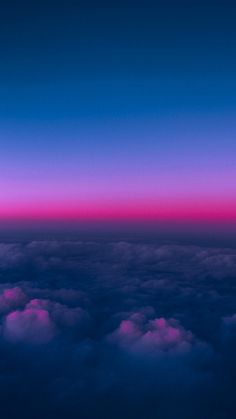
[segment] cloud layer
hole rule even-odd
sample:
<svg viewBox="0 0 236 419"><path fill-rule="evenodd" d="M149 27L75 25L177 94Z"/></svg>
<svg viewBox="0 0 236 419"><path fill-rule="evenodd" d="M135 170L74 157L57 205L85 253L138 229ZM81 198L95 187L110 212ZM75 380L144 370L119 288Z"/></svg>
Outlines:
<svg viewBox="0 0 236 419"><path fill-rule="evenodd" d="M16 415L28 418L62 418L105 419L125 417L129 418L170 419L177 417L184 419L215 418L234 418L234 391L236 336L236 249L139 241L133 242L124 241L88 240L83 241L66 239L28 242L24 240L13 243L0 243L0 399L4 418L14 419Z"/></svg>

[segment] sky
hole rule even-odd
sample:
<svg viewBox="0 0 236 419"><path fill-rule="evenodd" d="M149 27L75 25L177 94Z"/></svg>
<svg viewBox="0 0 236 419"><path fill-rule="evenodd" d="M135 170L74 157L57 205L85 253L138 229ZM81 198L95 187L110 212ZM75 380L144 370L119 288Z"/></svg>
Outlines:
<svg viewBox="0 0 236 419"><path fill-rule="evenodd" d="M235 52L236 30L235 24L236 8L233 2L187 1L82 1L50 1L9 1L1 6L0 27L0 224L8 221L25 223L30 220L117 221L169 221L218 223L232 226L236 221L235 179L236 133L235 117L236 105L236 56Z"/></svg>

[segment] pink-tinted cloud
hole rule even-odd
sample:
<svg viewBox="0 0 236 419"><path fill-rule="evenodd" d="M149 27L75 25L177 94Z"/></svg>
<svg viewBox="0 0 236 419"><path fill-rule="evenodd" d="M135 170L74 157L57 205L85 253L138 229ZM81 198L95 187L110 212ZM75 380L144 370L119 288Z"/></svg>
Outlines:
<svg viewBox="0 0 236 419"><path fill-rule="evenodd" d="M55 327L49 315L48 311L43 309L31 308L27 308L21 311L17 310L12 312L6 316L3 327L3 333L5 338L10 341L15 342L24 342L38 344L46 343L50 341L54 336L56 332Z"/></svg>
<svg viewBox="0 0 236 419"><path fill-rule="evenodd" d="M88 313L80 307L68 307L67 305L48 299L35 298L30 300L19 286L13 288L5 289L0 296L0 314L4 315L7 314L3 321L1 328L4 337L8 340L14 342L43 343L49 342L57 334L64 330L71 330L75 329L77 334L79 332L83 334L87 327L90 319ZM60 297L66 296L66 297L77 300L79 293L67 292L63 288L59 294Z"/></svg>
<svg viewBox="0 0 236 419"><path fill-rule="evenodd" d="M54 322L59 328L64 327L73 328L77 327L84 328L88 321L88 314L84 310L79 307L71 308L63 304L48 300L44 299L33 299L28 303L26 307L27 309L46 310L50 313L50 316Z"/></svg>
<svg viewBox="0 0 236 419"><path fill-rule="evenodd" d="M180 353L185 353L190 350L194 340L192 333L186 330L174 319L157 318L157 319L147 321L144 317L136 314L127 319L122 321L118 329L110 336L110 340L127 350L137 353L148 353L152 354L177 352Z"/></svg>
<svg viewBox="0 0 236 419"><path fill-rule="evenodd" d="M9 311L13 310L25 304L27 300L27 298L24 292L18 287L13 287L15 288L5 289L0 296L0 313L5 313Z"/></svg>

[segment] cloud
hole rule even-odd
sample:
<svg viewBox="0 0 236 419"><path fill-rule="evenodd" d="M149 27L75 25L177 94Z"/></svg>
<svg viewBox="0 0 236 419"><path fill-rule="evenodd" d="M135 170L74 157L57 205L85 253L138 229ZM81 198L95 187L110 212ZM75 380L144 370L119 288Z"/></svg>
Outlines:
<svg viewBox="0 0 236 419"><path fill-rule="evenodd" d="M5 269L11 266L14 266L19 264L23 262L25 251L24 247L21 246L21 244L13 243L0 243L0 268Z"/></svg>
<svg viewBox="0 0 236 419"><path fill-rule="evenodd" d="M227 412L227 419L234 419L234 392L236 333L236 286L236 248L166 243L145 240L127 241L57 239L28 242L25 238L21 242L0 244L0 401L3 412L7 411L10 419L19 415L28 419L76 417L103 419L108 418L151 419L180 417L184 419L204 417L222 419Z"/></svg>
<svg viewBox="0 0 236 419"><path fill-rule="evenodd" d="M0 313L4 313L21 306L26 303L27 299L27 298L24 292L18 287L12 287L14 288L5 289L0 296Z"/></svg>
<svg viewBox="0 0 236 419"><path fill-rule="evenodd" d="M89 316L87 312L79 307L71 308L67 306L57 302L48 300L38 299L33 299L26 305L26 309L47 310L50 314L51 318L57 326L61 329L75 328L81 331L81 329L83 330L85 326L87 326L89 322Z"/></svg>
<svg viewBox="0 0 236 419"><path fill-rule="evenodd" d="M123 320L118 328L110 337L110 339L127 350L138 353L143 353L155 355L162 353L185 353L190 351L194 340L191 332L187 331L174 319L157 318L153 320L146 320L144 316L138 313L134 313L128 320Z"/></svg>
<svg viewBox="0 0 236 419"><path fill-rule="evenodd" d="M31 308L27 308L21 311L17 310L12 312L6 316L3 326L3 334L6 339L12 342L19 342L39 344L46 343L50 341L55 335L56 331L53 323L49 315L48 311L43 309Z"/></svg>

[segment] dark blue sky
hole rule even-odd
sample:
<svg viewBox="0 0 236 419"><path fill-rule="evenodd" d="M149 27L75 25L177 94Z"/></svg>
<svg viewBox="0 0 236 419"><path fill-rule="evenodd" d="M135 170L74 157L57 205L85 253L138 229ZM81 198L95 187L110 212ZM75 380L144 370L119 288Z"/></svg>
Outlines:
<svg viewBox="0 0 236 419"><path fill-rule="evenodd" d="M115 116L121 114L153 112L158 111L160 106L168 109L175 108L228 108L235 105L236 35L236 7L234 2L188 1L121 1L117 2L99 1L75 1L49 2L9 1L1 6L0 29L1 51L1 114L6 117L32 117L46 119L61 117L78 117L82 114Z"/></svg>

